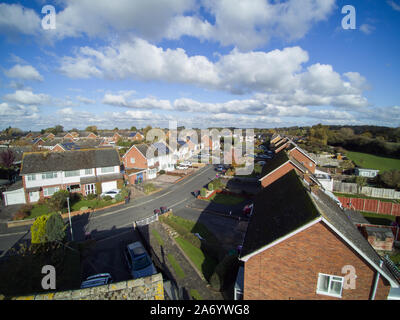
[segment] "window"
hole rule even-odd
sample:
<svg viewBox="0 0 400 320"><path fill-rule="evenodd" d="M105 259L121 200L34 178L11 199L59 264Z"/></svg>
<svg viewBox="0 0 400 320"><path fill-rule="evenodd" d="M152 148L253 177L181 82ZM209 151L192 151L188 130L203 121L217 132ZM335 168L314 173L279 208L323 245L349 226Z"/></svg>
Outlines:
<svg viewBox="0 0 400 320"><path fill-rule="evenodd" d="M114 167L105 167L101 168L101 173L109 173L114 172Z"/></svg>
<svg viewBox="0 0 400 320"><path fill-rule="evenodd" d="M80 176L80 170L74 170L70 171L65 171L65 177L71 177Z"/></svg>
<svg viewBox="0 0 400 320"><path fill-rule="evenodd" d="M35 181L36 179L36 175L34 174L30 174L32 175L27 175L28 182L29 181Z"/></svg>
<svg viewBox="0 0 400 320"><path fill-rule="evenodd" d="M70 185L66 187L67 191L72 192L79 192L81 189L80 185Z"/></svg>
<svg viewBox="0 0 400 320"><path fill-rule="evenodd" d="M45 188L43 189L44 195L45 196L52 196L55 192L59 191L59 187L51 187L49 188Z"/></svg>
<svg viewBox="0 0 400 320"><path fill-rule="evenodd" d="M91 194L95 194L96 190L95 189L95 184L88 184L86 185L85 186L85 191L86 195Z"/></svg>
<svg viewBox="0 0 400 320"><path fill-rule="evenodd" d="M135 163L135 158L133 157L130 158L130 163L133 164Z"/></svg>
<svg viewBox="0 0 400 320"><path fill-rule="evenodd" d="M49 172L45 173L42 173L42 179L50 179L57 178L57 172Z"/></svg>
<svg viewBox="0 0 400 320"><path fill-rule="evenodd" d="M91 175L93 173L93 169L85 169L85 175Z"/></svg>
<svg viewBox="0 0 400 320"><path fill-rule="evenodd" d="M322 274L320 272L318 279L317 290L317 294L322 294L341 298L344 278L342 277L330 275Z"/></svg>

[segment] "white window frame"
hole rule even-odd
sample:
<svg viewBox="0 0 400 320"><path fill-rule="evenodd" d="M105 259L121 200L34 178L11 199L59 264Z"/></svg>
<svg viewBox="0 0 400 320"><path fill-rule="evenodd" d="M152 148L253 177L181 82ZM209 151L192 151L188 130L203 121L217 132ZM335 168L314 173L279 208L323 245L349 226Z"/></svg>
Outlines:
<svg viewBox="0 0 400 320"><path fill-rule="evenodd" d="M36 174L29 174L31 175L27 175L27 180L30 181L35 181L36 179Z"/></svg>
<svg viewBox="0 0 400 320"><path fill-rule="evenodd" d="M92 175L93 173L93 169L92 168L90 169L85 169L85 175Z"/></svg>
<svg viewBox="0 0 400 320"><path fill-rule="evenodd" d="M72 170L68 171L65 171L64 174L66 178L71 177L81 176L80 175L80 170Z"/></svg>
<svg viewBox="0 0 400 320"><path fill-rule="evenodd" d="M52 196L54 193L59 191L61 189L58 187L47 187L49 188L44 188L43 191L44 196ZM49 194L48 190L50 189L54 189L54 192L50 194Z"/></svg>
<svg viewBox="0 0 400 320"><path fill-rule="evenodd" d="M130 158L130 163L133 164L135 163L135 158L133 157Z"/></svg>
<svg viewBox="0 0 400 320"><path fill-rule="evenodd" d="M110 173L115 172L115 170L113 166L111 167L102 167L101 169L101 173Z"/></svg>
<svg viewBox="0 0 400 320"><path fill-rule="evenodd" d="M332 275L320 273L318 275L317 287L316 292L318 294L325 295L333 297L342 298L343 287L344 281L344 277L339 276L335 275ZM323 291L319 290L320 284L320 282L322 278L322 276L324 276L329 277L328 288L328 292ZM333 282L337 282L341 283L341 287L340 294L336 294L329 291L332 289L330 289L332 281ZM332 277L338 278L342 279L340 280L332 279L334 278Z"/></svg>
<svg viewBox="0 0 400 320"><path fill-rule="evenodd" d="M54 179L57 178L58 174L57 176L57 172L46 172L42 173L42 180ZM51 177L46 176L48 175Z"/></svg>
<svg viewBox="0 0 400 320"><path fill-rule="evenodd" d="M86 184L85 187L85 193L86 195L91 194L95 194L96 192L96 188L95 184Z"/></svg>

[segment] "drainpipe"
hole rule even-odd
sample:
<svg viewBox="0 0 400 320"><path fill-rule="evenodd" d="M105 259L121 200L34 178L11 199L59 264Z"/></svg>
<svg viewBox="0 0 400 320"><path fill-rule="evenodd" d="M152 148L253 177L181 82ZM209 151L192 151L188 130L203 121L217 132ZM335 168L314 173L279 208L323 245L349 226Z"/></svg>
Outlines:
<svg viewBox="0 0 400 320"><path fill-rule="evenodd" d="M380 276L380 274L381 273L377 272L374 283L372 292L371 296L371 300L375 300L375 297L377 289ZM381 269L383 265L383 261L381 260L380 260L379 266Z"/></svg>

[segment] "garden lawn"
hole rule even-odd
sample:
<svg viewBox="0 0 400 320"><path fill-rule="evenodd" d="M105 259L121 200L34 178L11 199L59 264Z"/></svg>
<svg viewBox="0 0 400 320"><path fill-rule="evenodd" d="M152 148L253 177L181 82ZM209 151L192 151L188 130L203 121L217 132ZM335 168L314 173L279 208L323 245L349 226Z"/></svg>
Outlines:
<svg viewBox="0 0 400 320"><path fill-rule="evenodd" d="M172 266L178 278L181 279L185 277L185 274L181 267L178 263L175 258L172 254L168 254L167 257L167 258L169 262Z"/></svg>
<svg viewBox="0 0 400 320"><path fill-rule="evenodd" d="M361 212L361 213L371 224L384 225L389 225L396 220L396 216L379 214L367 212Z"/></svg>
<svg viewBox="0 0 400 320"><path fill-rule="evenodd" d="M176 241L189 258L194 264L198 270L202 273L207 281L209 280L215 269L217 265L217 261L207 255L201 250L190 243L181 237L176 237Z"/></svg>
<svg viewBox="0 0 400 320"><path fill-rule="evenodd" d="M400 159L382 157L366 153L347 151L346 156L351 160L358 166L362 168L373 169L380 170L381 172L388 171L395 169L400 169Z"/></svg>
<svg viewBox="0 0 400 320"><path fill-rule="evenodd" d="M243 197L226 194L218 193L214 194L209 200L219 204L228 205L236 205L244 201L245 200Z"/></svg>

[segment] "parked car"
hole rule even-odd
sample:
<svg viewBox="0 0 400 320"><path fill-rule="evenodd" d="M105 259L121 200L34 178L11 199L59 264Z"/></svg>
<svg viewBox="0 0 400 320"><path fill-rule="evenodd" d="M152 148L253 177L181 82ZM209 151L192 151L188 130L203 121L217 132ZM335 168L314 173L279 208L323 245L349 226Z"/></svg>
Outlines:
<svg viewBox="0 0 400 320"><path fill-rule="evenodd" d="M134 279L145 277L153 275L157 273L157 271L150 257L140 241L135 242L130 244L125 248L125 255L130 272Z"/></svg>
<svg viewBox="0 0 400 320"><path fill-rule="evenodd" d="M263 165L267 164L266 163L265 161L257 161L256 164Z"/></svg>
<svg viewBox="0 0 400 320"><path fill-rule="evenodd" d="M188 160L181 162L180 164L181 166L185 166L189 167L192 166L192 162L190 161L186 161Z"/></svg>
<svg viewBox="0 0 400 320"><path fill-rule="evenodd" d="M120 191L119 189L112 189L114 190L110 190L102 193L101 194L100 196L102 197L109 196L114 199L116 195L117 195L121 192Z"/></svg>
<svg viewBox="0 0 400 320"><path fill-rule="evenodd" d="M186 170L189 168L187 166L179 165L178 166L177 164L176 169L181 170Z"/></svg>
<svg viewBox="0 0 400 320"><path fill-rule="evenodd" d="M219 172L223 172L225 170L226 172L226 170L224 165L218 165L215 170Z"/></svg>
<svg viewBox="0 0 400 320"><path fill-rule="evenodd" d="M160 207L161 214L163 214L169 211L171 209L167 208L169 207L164 206Z"/></svg>
<svg viewBox="0 0 400 320"><path fill-rule="evenodd" d="M113 280L110 274L108 273L100 273L102 274L98 274L91 276L89 276L81 285L81 289L86 288L99 286L109 284L113 282Z"/></svg>
<svg viewBox="0 0 400 320"><path fill-rule="evenodd" d="M158 209L154 209L153 213L156 215L160 215L161 213L162 212Z"/></svg>

